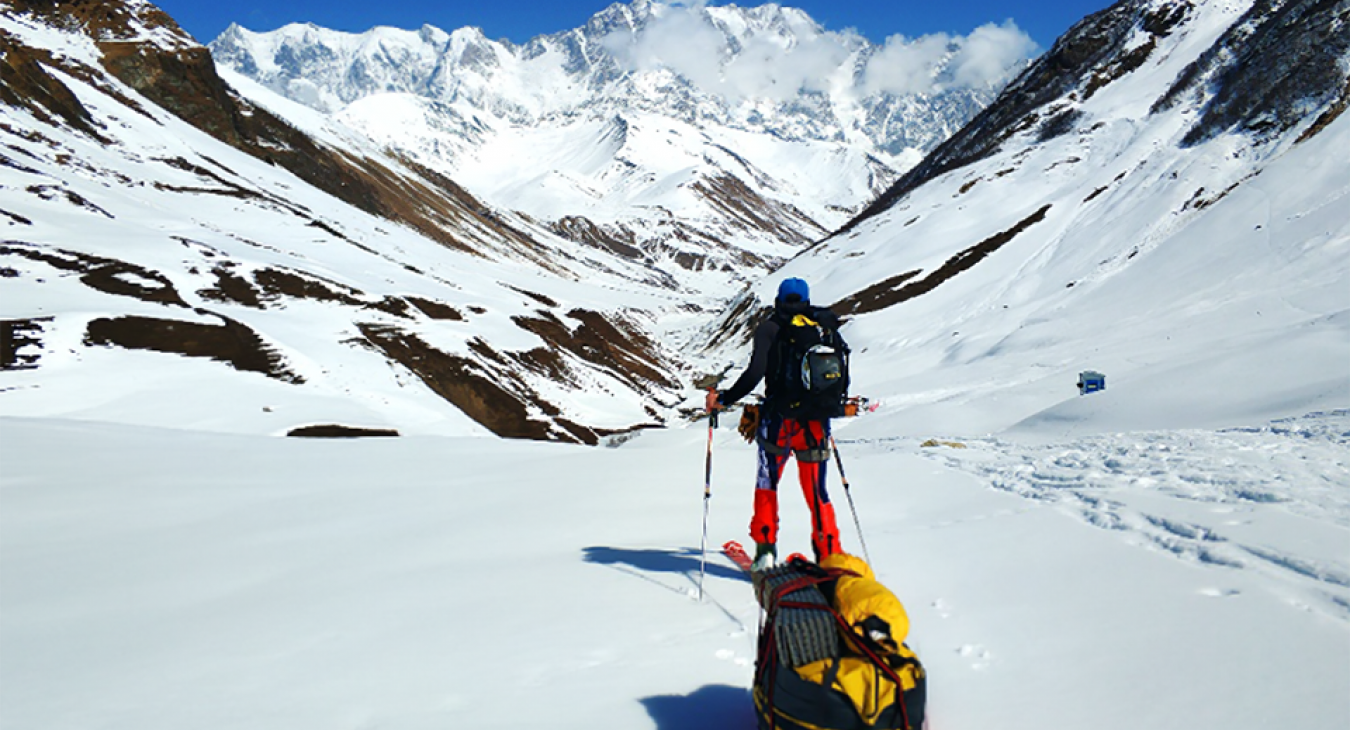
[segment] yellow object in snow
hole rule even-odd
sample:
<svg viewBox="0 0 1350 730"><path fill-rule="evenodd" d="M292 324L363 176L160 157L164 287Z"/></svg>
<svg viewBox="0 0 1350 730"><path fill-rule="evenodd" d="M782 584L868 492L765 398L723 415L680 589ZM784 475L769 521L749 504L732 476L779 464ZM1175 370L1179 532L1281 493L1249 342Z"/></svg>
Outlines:
<svg viewBox="0 0 1350 730"><path fill-rule="evenodd" d="M926 674L916 655L904 643L911 625L901 601L876 579L871 567L859 557L841 553L825 557L816 568L802 561L793 578L779 586L816 582L837 618L840 644L834 655L796 667L775 656L772 665L759 665L754 696L761 729L773 727L783 730L873 730L904 727L917 730L923 726L926 701ZM765 641L772 641L780 627L775 620L777 594L765 605L771 616L760 639L762 653ZM792 574L794 563L790 561L782 569Z"/></svg>
<svg viewBox="0 0 1350 730"><path fill-rule="evenodd" d="M896 692L895 683L879 668L867 658L852 656L846 656L820 661L800 667L795 670L802 679L838 690L848 698L864 722L870 726L876 725L881 714L903 698ZM907 647L901 646L898 654L914 661L906 664L895 670L904 691L913 691L924 674L914 655Z"/></svg>
<svg viewBox="0 0 1350 730"><path fill-rule="evenodd" d="M876 581L874 572L862 558L844 553L838 553L821 560L820 567L849 571L838 578L834 593L834 608L859 636L866 637L871 645L894 669L904 691L913 690L924 675L915 653L903 644L911 625L902 603L890 590ZM870 725L900 698L893 681L866 657L846 655L809 664L795 669L803 679L836 688L848 696L864 721ZM844 635L852 653L861 653L857 638Z"/></svg>
<svg viewBox="0 0 1350 730"><path fill-rule="evenodd" d="M887 652L895 653L908 635L910 623L903 605L891 591L877 581L871 568L862 558L844 553L836 553L820 561L821 568L840 569L853 573L840 576L836 584L834 607L844 619L857 633L870 639Z"/></svg>
<svg viewBox="0 0 1350 730"><path fill-rule="evenodd" d="M949 441L942 441L934 439L930 439L920 444L921 448L931 448L941 446L957 449L966 449L967 447L964 443Z"/></svg>

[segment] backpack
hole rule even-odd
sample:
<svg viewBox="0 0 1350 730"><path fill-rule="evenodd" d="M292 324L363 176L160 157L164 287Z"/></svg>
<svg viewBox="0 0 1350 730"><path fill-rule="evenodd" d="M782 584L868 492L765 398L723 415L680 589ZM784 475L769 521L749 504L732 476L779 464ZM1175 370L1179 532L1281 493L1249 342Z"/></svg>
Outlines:
<svg viewBox="0 0 1350 730"><path fill-rule="evenodd" d="M925 727L927 676L917 657L903 641L909 626L901 602L876 581L871 569L859 558L840 554L824 559L819 566L797 557L766 572L757 590L757 597L767 613L759 640L753 696L759 730L920 730Z"/></svg>
<svg viewBox="0 0 1350 730"><path fill-rule="evenodd" d="M849 348L837 330L812 318L813 310L789 316L785 314L779 316L780 331L778 338L779 358L773 400L778 414L792 418L818 420L843 416L850 381L849 370Z"/></svg>

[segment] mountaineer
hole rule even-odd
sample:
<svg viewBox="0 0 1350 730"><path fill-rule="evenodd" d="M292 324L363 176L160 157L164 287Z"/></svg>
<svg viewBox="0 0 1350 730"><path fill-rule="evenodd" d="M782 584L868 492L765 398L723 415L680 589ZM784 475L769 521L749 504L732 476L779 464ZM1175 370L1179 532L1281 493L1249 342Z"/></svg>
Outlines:
<svg viewBox="0 0 1350 730"><path fill-rule="evenodd" d="M811 306L808 283L797 277L780 282L773 313L758 325L753 336L753 353L746 369L730 388L720 392L710 390L705 401L708 412L726 408L748 394L763 378L766 392L761 406L745 405L740 432L758 444L758 468L750 533L756 548L752 570L758 573L773 565L777 557L778 509L778 486L790 452L796 456L800 483L812 516L812 543L817 561L841 551L834 509L826 488L827 460L829 456L830 418L842 415L848 384L848 348L838 333L840 319L827 308Z"/></svg>

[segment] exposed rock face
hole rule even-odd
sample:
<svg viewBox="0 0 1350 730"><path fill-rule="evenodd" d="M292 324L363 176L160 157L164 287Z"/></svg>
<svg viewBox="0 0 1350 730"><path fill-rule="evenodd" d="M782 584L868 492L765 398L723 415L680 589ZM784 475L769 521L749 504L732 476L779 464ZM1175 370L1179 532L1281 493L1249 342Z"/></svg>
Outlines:
<svg viewBox="0 0 1350 730"><path fill-rule="evenodd" d="M85 344L92 346L112 346L136 350L147 350L190 357L207 358L227 363L238 370L259 373L284 382L303 385L304 379L288 370L282 357L267 345L253 330L238 322L227 318L219 326L188 321L132 316L112 318L98 318L89 323Z"/></svg>
<svg viewBox="0 0 1350 730"><path fill-rule="evenodd" d="M0 320L0 370L10 370L33 369L38 367L41 357L41 350L44 319L26 319L24 320Z"/></svg>
<svg viewBox="0 0 1350 730"><path fill-rule="evenodd" d="M1204 109L1184 141L1193 145L1231 129L1272 139L1304 119L1309 109L1343 109L1347 95L1347 58L1350 51L1350 4L1343 0L1260 0L1213 45L1194 62L1155 103L1151 113L1160 113L1185 102ZM1072 131L1081 117L1081 103L1144 65L1161 43L1190 18L1195 7L1189 0L1124 0L1079 22L1055 43L1054 47L1015 79L989 107L902 177L843 230L894 205L914 189L939 176L994 154L1014 134L1034 130L1042 142Z"/></svg>
<svg viewBox="0 0 1350 730"><path fill-rule="evenodd" d="M1333 108L1335 115L1343 111L1350 93L1345 65L1350 55L1350 0L1261 0L1176 81L1152 109L1157 113L1188 102L1203 104L1203 114L1184 139L1187 144L1200 143L1232 129L1266 139L1277 137L1304 120L1309 109ZM1322 120L1323 126L1335 116Z"/></svg>
<svg viewBox="0 0 1350 730"><path fill-rule="evenodd" d="M832 310L844 317L878 311L930 292L945 282L970 269L1032 226L1043 221L1051 207L1048 203L1009 229L994 235L952 256L944 264L922 278L916 280L921 271L906 272L867 288L831 305Z"/></svg>
<svg viewBox="0 0 1350 730"><path fill-rule="evenodd" d="M376 361L386 373L403 368L483 425L502 436L596 443L603 434L663 422L653 406L637 405L634 419L597 426L568 411L567 395L601 381L615 390L609 396L656 404L678 387L669 355L619 311L575 308L544 294L528 294L534 315L518 315L493 291L525 292L506 282L473 283L502 309L492 312L470 302L445 272L462 272L466 258L556 283L599 273L611 281L674 288L668 276L630 262L622 253L577 256L541 225L483 203L446 176L409 160L318 140L241 98L220 76L209 54L155 7L141 0L45 2L15 0L0 12L10 30L0 29L0 168L29 182L7 189L0 225L30 230L25 239L0 241L0 276L30 288L58 286L107 316L27 317L0 322L0 368L43 372L43 342L53 336L86 348L148 351L163 357L204 358L301 388L328 372L297 367L286 338L297 329L284 312L297 306L339 323L329 344ZM213 159L194 150L220 147L197 135L169 140L170 156L136 147L166 132L166 111L242 154ZM324 258L334 254L348 265L377 266L388 272L360 288L340 282ZM300 231L258 241L232 228L242 221ZM64 239L47 215L81 214L82 236ZM145 213L197 238L129 224ZM63 81L66 75L109 97L89 104ZM54 28L77 52L53 52L41 43ZM285 169L331 199L294 184L257 160ZM396 244L420 246L435 241L414 265ZM455 336L478 343L451 355ZM488 344L499 335L535 346ZM416 333L430 329L442 335L434 345ZM558 307L572 321L547 313ZM102 195L109 187L129 194ZM294 246L320 247L298 254ZM92 147L107 155L81 154Z"/></svg>
<svg viewBox="0 0 1350 730"><path fill-rule="evenodd" d="M584 426L565 417L559 409L533 391L523 372L534 372L556 383L566 383L575 375L561 353L567 353L611 366L640 390L676 386L655 369L649 344L626 337L599 315L589 312L574 312L568 315L582 322L573 329L554 317L525 319L517 323L523 328L539 335L550 345L523 352L499 352L482 339L471 342L472 357L450 354L436 349L414 334L396 327L362 324L360 330L369 344L414 373L425 385L497 435L506 438L564 441L596 445L602 437L617 431Z"/></svg>
<svg viewBox="0 0 1350 730"><path fill-rule="evenodd" d="M390 429L377 429L349 426L338 424L321 424L296 428L289 431L286 436L301 438L366 438L397 437L401 434L396 430Z"/></svg>

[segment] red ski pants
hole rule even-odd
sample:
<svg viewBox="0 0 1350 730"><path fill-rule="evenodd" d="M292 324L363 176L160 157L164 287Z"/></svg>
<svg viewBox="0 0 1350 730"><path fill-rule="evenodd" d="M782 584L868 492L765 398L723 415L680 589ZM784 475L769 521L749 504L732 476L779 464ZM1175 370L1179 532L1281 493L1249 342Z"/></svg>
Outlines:
<svg viewBox="0 0 1350 730"><path fill-rule="evenodd" d="M803 494L812 514L812 542L817 560L840 551L839 534L834 511L827 492L826 485L829 432L828 421L800 421L766 414L761 419L757 433L759 462L754 501L754 514L750 524L751 538L758 543L777 543L779 521L778 486L789 456L795 454Z"/></svg>

